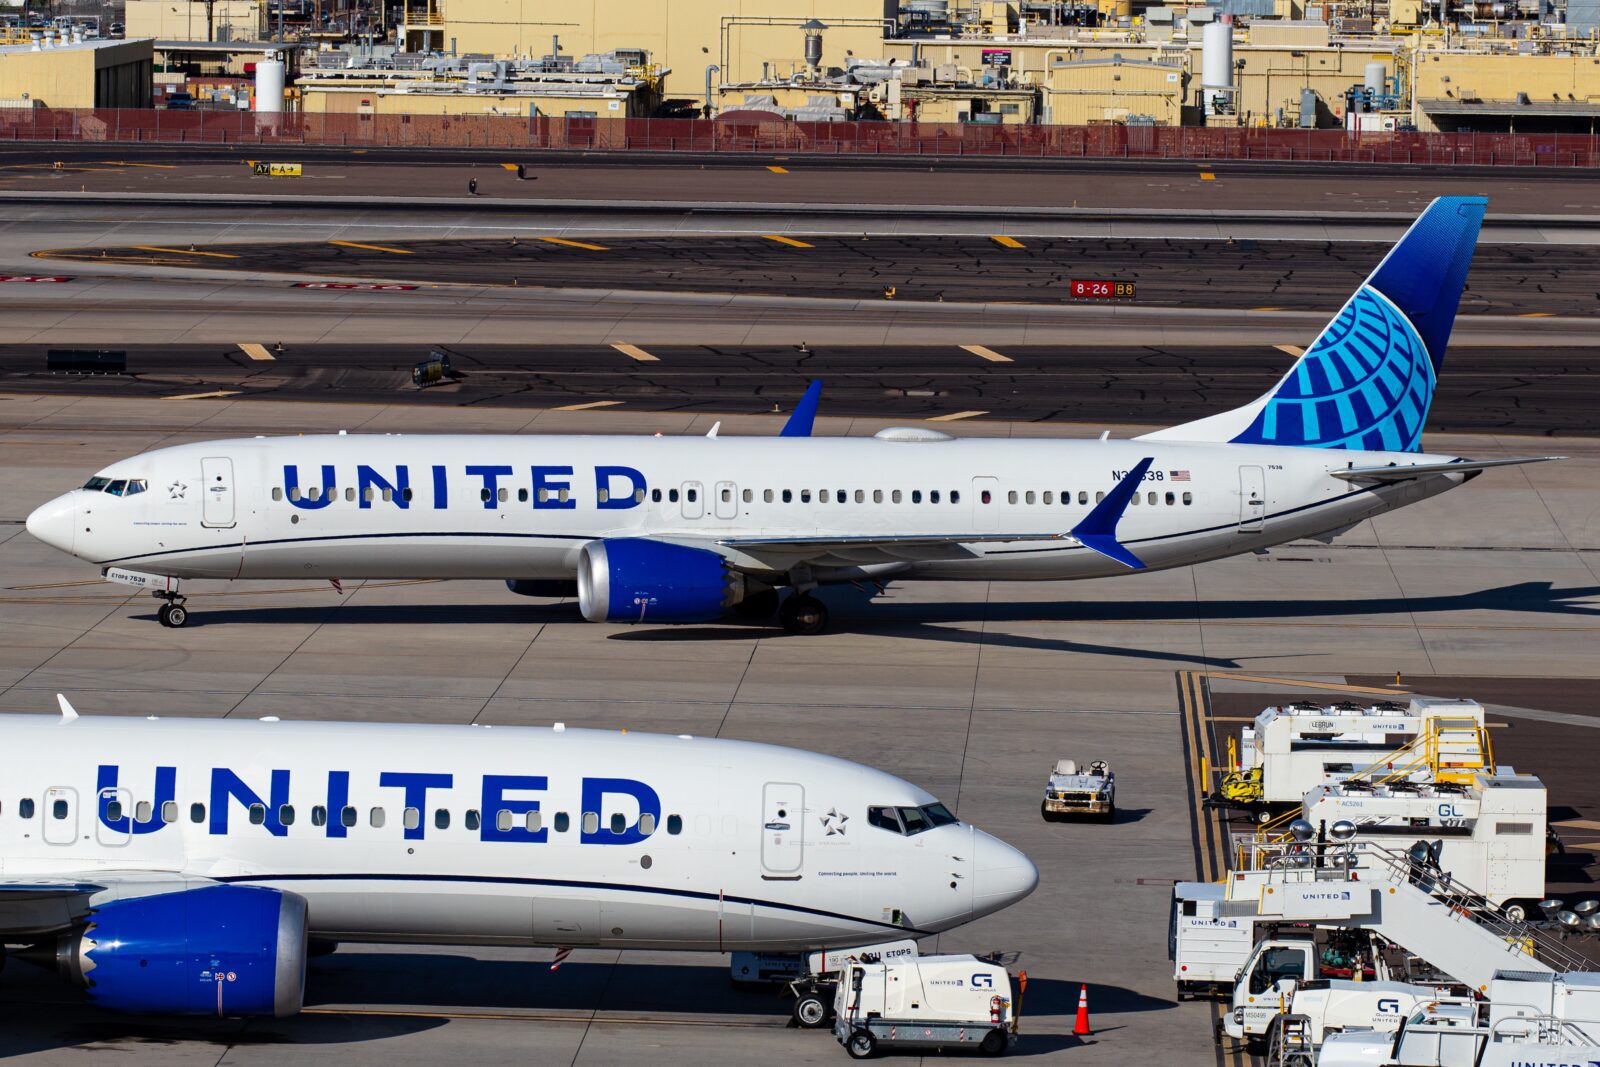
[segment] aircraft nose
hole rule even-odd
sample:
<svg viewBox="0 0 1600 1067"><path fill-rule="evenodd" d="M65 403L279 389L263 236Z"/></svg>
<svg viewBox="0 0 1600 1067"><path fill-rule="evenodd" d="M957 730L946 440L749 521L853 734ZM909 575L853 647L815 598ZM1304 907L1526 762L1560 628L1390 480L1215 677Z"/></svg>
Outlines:
<svg viewBox="0 0 1600 1067"><path fill-rule="evenodd" d="M26 530L36 539L64 552L72 553L77 525L77 502L75 493L69 493L51 500L33 511L26 520Z"/></svg>
<svg viewBox="0 0 1600 1067"><path fill-rule="evenodd" d="M1038 869L1025 854L1008 844L978 830L975 834L973 893L972 911L974 918L1000 910L1021 900L1030 894L1038 884Z"/></svg>

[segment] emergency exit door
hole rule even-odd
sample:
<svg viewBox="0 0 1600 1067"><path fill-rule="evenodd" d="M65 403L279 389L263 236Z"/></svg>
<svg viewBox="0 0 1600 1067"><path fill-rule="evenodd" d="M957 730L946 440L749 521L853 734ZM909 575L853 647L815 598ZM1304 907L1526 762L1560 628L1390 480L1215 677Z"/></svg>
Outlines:
<svg viewBox="0 0 1600 1067"><path fill-rule="evenodd" d="M729 481L721 481L716 483L714 493L714 510L717 519L730 520L738 517L738 490L735 482Z"/></svg>
<svg viewBox="0 0 1600 1067"><path fill-rule="evenodd" d="M219 528L230 527L235 524L235 506L233 472L231 459L224 457L208 457L202 459L202 526Z"/></svg>
<svg viewBox="0 0 1600 1067"><path fill-rule="evenodd" d="M78 795L75 789L68 787L50 787L45 790L40 816L41 822L41 835L45 843L55 845L70 845L76 843L78 836Z"/></svg>
<svg viewBox="0 0 1600 1067"><path fill-rule="evenodd" d="M763 815L761 859L763 879L797 879L801 877L804 839L803 787L794 783L766 783L763 792Z"/></svg>
<svg viewBox="0 0 1600 1067"><path fill-rule="evenodd" d="M1239 470L1240 486L1240 521L1239 530L1243 533L1262 532L1266 509L1266 500L1263 468L1259 466L1241 466Z"/></svg>

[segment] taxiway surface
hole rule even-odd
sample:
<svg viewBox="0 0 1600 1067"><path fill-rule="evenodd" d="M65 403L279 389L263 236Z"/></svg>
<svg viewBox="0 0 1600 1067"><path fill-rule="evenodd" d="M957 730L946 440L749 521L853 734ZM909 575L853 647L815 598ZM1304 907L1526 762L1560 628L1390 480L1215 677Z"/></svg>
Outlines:
<svg viewBox="0 0 1600 1067"><path fill-rule="evenodd" d="M350 582L341 596L325 585L245 583L196 588L188 629L158 627L150 599L101 582L90 567L34 542L20 525L29 509L118 457L166 444L235 435L329 431L704 433L713 419L688 413L577 412L0 394L0 626L0 710L45 713L64 690L85 714L248 716L581 725L702 733L799 745L870 762L929 787L968 819L1025 849L1041 867L1041 888L1024 903L940 939L942 950L1015 950L1031 976L1019 1056L1042 1063L1214 1065L1210 1004L1175 1002L1165 952L1170 885L1203 867L1187 717L1209 712L1212 748L1242 710L1219 696L1244 692L1244 709L1286 692L1370 695L1480 684L1496 705L1535 711L1501 732L1521 738L1524 721L1560 731L1516 754L1518 770L1541 772L1551 749L1592 746L1593 716L1559 714L1600 678L1592 650L1600 630L1600 447L1594 440L1429 435L1427 447L1482 455L1566 451L1572 461L1491 472L1456 491L1356 528L1330 546L1308 543L1199 567L1089 584L897 583L881 598L834 590L835 633L800 639L755 626L631 627L584 624L570 604L514 598L498 583ZM782 999L730 990L719 957L579 951L553 976L546 951L348 948L311 964L308 1014L293 1020L172 1025L93 1013L52 978L15 963L0 986L0 1053L75 1064L90 1050L150 1064L373 1062L575 1063L844 1062L828 1036L786 1029ZM1108 758L1118 771L1120 819L1115 826L1042 823L1037 794L1056 757ZM1079 437L1122 426L965 422L951 432ZM1079 982L1089 983L1096 1035L1083 1041L1069 1034ZM872 433L883 420L823 417L819 433ZM722 434L777 432L776 417L725 418ZM1590 793L1570 791L1571 821L1600 819ZM1213 708L1186 707L1179 693L1195 684L1219 695Z"/></svg>

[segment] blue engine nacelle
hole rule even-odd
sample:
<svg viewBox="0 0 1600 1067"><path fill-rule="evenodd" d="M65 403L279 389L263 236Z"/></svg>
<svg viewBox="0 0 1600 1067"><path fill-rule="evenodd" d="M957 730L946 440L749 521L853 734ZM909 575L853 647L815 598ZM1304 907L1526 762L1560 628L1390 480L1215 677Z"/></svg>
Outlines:
<svg viewBox="0 0 1600 1067"><path fill-rule="evenodd" d="M300 1012L303 999L307 950L306 903L302 896L273 889L226 884L108 902L90 913L88 928L62 937L55 953L63 975L86 987L91 1001L110 1010L145 1014L205 1014L223 1016L289 1016Z"/></svg>
<svg viewBox="0 0 1600 1067"><path fill-rule="evenodd" d="M743 575L731 570L722 556L707 550L644 539L618 538L590 542L581 550L578 569L578 593L581 612L588 621L704 622L719 618L724 611L743 600L748 589Z"/></svg>

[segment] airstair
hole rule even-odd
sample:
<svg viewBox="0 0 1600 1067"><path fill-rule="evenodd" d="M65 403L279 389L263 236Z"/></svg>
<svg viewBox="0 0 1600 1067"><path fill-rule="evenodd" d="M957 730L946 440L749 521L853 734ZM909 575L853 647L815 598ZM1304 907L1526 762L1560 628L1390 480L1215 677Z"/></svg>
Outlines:
<svg viewBox="0 0 1600 1067"><path fill-rule="evenodd" d="M1548 932L1508 917L1504 912L1430 863L1368 842L1359 851L1348 841L1314 842L1264 840L1252 834L1235 838L1234 868L1225 877L1228 912L1273 921L1318 923L1369 930L1458 981L1480 991L1487 990L1497 971L1564 973L1587 970L1589 963Z"/></svg>

